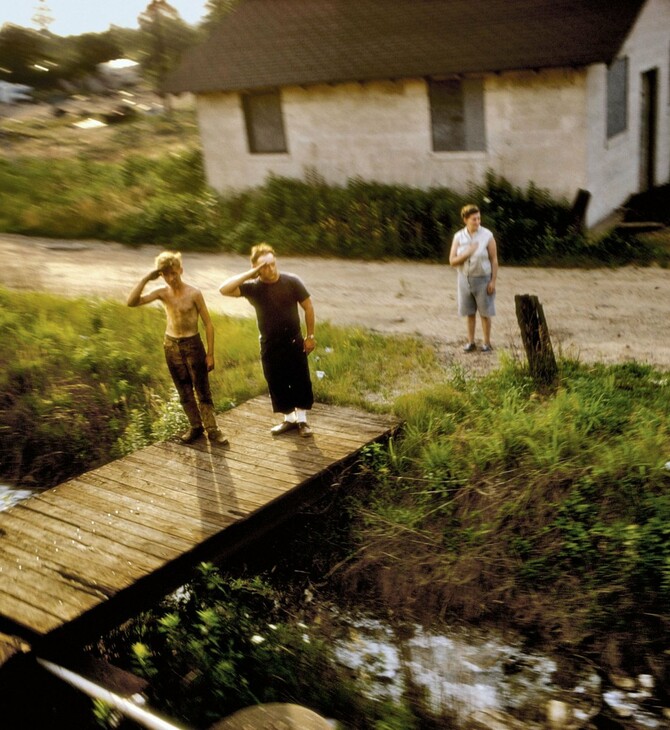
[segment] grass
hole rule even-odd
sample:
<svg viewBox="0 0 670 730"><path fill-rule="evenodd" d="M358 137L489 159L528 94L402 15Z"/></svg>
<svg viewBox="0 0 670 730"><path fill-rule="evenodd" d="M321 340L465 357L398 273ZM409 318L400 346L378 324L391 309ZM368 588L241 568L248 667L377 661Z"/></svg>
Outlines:
<svg viewBox="0 0 670 730"><path fill-rule="evenodd" d="M666 467L670 429L667 414L670 380L666 374L636 363L609 367L562 361L558 391L539 396L525 370L508 363L497 372L478 381L466 381L456 375L434 387L401 396L395 410L405 421L405 435L387 451L375 450L368 455L366 493L353 509L355 549L341 571L341 581L349 587L365 585L385 607L425 620L448 616L511 623L548 643L602 658L609 643L638 670L644 665L644 652L667 641L667 607L670 596L670 473Z"/></svg>
<svg viewBox="0 0 670 730"><path fill-rule="evenodd" d="M56 117L44 114L31 117L23 115L17 118L9 116L0 118L0 136L3 141L7 157L17 159L41 158L67 160L86 159L99 162L120 163L125 159L130 148L137 155L150 158L183 152L190 149L199 147L197 121L193 110L175 110L170 117L142 114L135 117L132 121L95 129L81 129L74 126L72 115ZM92 101L93 111L97 103Z"/></svg>

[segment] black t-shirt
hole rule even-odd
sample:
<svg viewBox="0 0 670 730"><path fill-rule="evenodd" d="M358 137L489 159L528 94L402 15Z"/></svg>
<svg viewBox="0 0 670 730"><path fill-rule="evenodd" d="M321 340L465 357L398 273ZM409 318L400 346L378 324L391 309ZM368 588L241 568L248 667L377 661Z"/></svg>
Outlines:
<svg viewBox="0 0 670 730"><path fill-rule="evenodd" d="M273 283L264 283L259 278L242 283L239 288L242 295L249 300L256 310L259 330L262 341L271 341L288 337L292 338L300 333L300 318L297 305L302 302L310 296L305 286L299 277L286 273L280 273L277 281Z"/></svg>

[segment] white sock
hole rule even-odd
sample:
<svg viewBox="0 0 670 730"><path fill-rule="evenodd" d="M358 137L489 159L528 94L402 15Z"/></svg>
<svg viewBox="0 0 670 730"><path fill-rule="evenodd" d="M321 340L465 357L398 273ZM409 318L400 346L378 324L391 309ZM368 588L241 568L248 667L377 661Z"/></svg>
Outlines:
<svg viewBox="0 0 670 730"><path fill-rule="evenodd" d="M296 423L296 412L294 411L292 412L284 415L284 421L292 423Z"/></svg>
<svg viewBox="0 0 670 730"><path fill-rule="evenodd" d="M295 418L298 423L306 423L307 421L307 411L304 409L295 408Z"/></svg>

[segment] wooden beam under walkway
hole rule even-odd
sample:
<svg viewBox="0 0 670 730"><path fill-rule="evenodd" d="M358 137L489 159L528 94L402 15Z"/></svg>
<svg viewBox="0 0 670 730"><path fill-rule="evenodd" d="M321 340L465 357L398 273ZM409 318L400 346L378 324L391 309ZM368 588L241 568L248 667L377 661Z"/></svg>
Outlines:
<svg viewBox="0 0 670 730"><path fill-rule="evenodd" d="M309 419L315 434L310 438L300 438L295 430L275 438L268 431L275 421L267 396L255 398L217 417L230 442L228 446L210 445L206 438L189 445L170 442L157 443L74 478L0 513L0 630L38 644L55 646L66 639L91 640L183 584L199 561L226 558L239 553L282 521L300 512L301 507L325 493L331 479L366 445L388 437L399 425L392 417L371 414L355 409L315 404Z"/></svg>

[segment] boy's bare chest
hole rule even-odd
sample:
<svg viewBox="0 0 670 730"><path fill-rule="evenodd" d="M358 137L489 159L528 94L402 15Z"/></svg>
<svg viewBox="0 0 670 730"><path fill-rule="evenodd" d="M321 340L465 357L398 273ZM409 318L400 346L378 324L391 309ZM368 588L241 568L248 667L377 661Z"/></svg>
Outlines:
<svg viewBox="0 0 670 730"><path fill-rule="evenodd" d="M195 297L189 292L181 294L171 294L164 298L163 302L169 319L176 323L184 323L190 325L198 319L198 311L195 302Z"/></svg>

